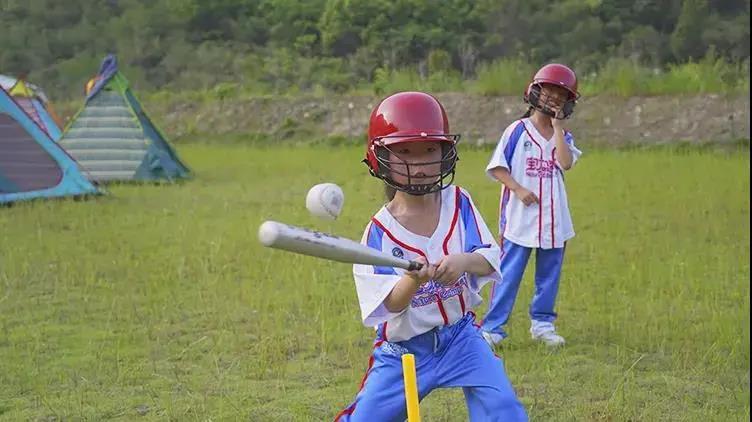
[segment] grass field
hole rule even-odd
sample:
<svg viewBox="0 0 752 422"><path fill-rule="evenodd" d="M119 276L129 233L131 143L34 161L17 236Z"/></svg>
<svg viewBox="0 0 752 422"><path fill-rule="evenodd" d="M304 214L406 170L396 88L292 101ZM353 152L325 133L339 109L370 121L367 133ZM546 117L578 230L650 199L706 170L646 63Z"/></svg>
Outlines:
<svg viewBox="0 0 752 422"><path fill-rule="evenodd" d="M176 186L113 186L109 196L83 202L65 201L38 202L0 209L0 420L196 420L309 421L329 420L354 397L369 356L373 332L362 326L349 266L264 249L256 242L257 225L268 217L359 238L368 218L382 203L380 183L366 175L359 148L297 147L253 148L183 145L180 153L196 172L196 179ZM688 151L590 151L566 177L577 236L568 246L558 308L560 330L569 344L555 354L529 340L527 310L532 293L531 273L526 274L510 328L510 340L500 351L514 386L533 420L647 420L750 420L750 302L750 165L748 149L731 153ZM498 187L482 175L489 151L463 151L458 182L470 191L491 228L497 224ZM303 202L309 186L322 181L339 182L347 195L345 210L338 222L320 222L307 215ZM463 421L468 418L460 390L441 390L424 399L421 411L425 421Z"/></svg>

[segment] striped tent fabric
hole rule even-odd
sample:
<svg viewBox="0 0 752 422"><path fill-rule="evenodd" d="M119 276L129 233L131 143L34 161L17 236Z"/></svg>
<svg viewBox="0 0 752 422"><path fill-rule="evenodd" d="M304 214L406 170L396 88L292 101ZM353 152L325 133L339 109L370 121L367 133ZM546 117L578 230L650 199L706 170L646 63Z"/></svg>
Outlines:
<svg viewBox="0 0 752 422"><path fill-rule="evenodd" d="M92 179L98 181L128 180L135 179L137 171L146 157L149 143L145 137L136 117L122 95L115 92L103 90L91 99L83 110L67 129L65 135L59 144L85 168Z"/></svg>
<svg viewBox="0 0 752 422"><path fill-rule="evenodd" d="M92 180L99 182L153 181L182 179L190 177L190 171L151 120L131 90L128 82L118 69L115 57L109 54L103 62L97 75L87 83L86 98L83 106L68 125L58 143L78 162Z"/></svg>

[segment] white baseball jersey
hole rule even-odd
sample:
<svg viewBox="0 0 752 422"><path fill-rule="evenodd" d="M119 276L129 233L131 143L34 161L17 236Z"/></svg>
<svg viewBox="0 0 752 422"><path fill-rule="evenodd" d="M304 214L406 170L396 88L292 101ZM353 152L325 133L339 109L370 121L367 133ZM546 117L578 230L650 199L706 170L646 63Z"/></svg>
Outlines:
<svg viewBox="0 0 752 422"><path fill-rule="evenodd" d="M487 276L462 275L452 286L442 286L438 282L430 281L420 286L407 307L399 313L390 312L383 302L405 272L398 268L356 264L352 267L364 325L377 328L380 338L389 341L404 341L439 326L451 324L457 321L470 310L482 302L479 291L486 282L499 280L500 249L467 192L456 186L449 186L441 192L441 208L439 222L431 238L415 234L402 226L390 213L386 207L382 207L367 226L361 242L369 247L386 252L392 255L413 260L423 255L430 263L435 263L448 254L472 252L481 254L493 267L494 272Z"/></svg>
<svg viewBox="0 0 752 422"><path fill-rule="evenodd" d="M563 172L555 157L555 142L544 138L527 117L513 123L505 130L496 148L486 169L487 174L492 177L490 171L497 167L507 168L514 180L539 197L539 203L527 206L506 186L502 186L499 217L499 235L510 241L526 247L547 249L563 247L565 241L572 238L575 234L568 205ZM565 141L573 155L573 165L582 153L575 145L573 135L565 130Z"/></svg>

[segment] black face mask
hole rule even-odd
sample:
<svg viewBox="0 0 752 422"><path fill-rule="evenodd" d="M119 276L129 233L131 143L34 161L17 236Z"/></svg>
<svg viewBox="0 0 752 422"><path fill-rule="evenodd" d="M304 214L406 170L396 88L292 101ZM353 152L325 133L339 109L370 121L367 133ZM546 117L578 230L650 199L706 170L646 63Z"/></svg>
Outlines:
<svg viewBox="0 0 752 422"><path fill-rule="evenodd" d="M568 119L573 114L577 99L574 95L570 95L569 99L561 106L561 110L557 114L555 111L557 104L552 101L550 97L547 96L544 101L541 101L541 94L542 88L540 84L534 84L531 87L526 100L533 108L551 117L554 117L560 119Z"/></svg>
<svg viewBox="0 0 752 422"><path fill-rule="evenodd" d="M377 174L371 170L371 174L381 179L389 186L397 190L416 196L424 195L440 191L451 185L455 175L456 163L459 159L456 148L456 141L459 140L459 135L448 135L456 138L454 143L442 142L442 158L438 161L409 164L405 161L400 159L393 161L389 161L390 151L388 146L377 147L376 151L376 155L379 165ZM422 181L427 179L436 181L428 183L415 183L416 176L411 176L411 166L424 166L434 164L440 164L441 168L440 173L422 176L418 178ZM392 179L391 174L397 174L407 177L407 182L403 184L399 183ZM392 167L396 165L402 167L405 171L398 171Z"/></svg>

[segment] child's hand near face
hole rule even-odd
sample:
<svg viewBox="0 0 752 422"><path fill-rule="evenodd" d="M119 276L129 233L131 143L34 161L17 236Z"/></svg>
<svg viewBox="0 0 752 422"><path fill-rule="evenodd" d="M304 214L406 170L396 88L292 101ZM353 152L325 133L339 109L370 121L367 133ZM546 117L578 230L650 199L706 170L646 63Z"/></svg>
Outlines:
<svg viewBox="0 0 752 422"><path fill-rule="evenodd" d="M560 108L556 110L556 117L551 117L551 123L554 130L558 132L562 130L563 130L563 120L561 108Z"/></svg>

